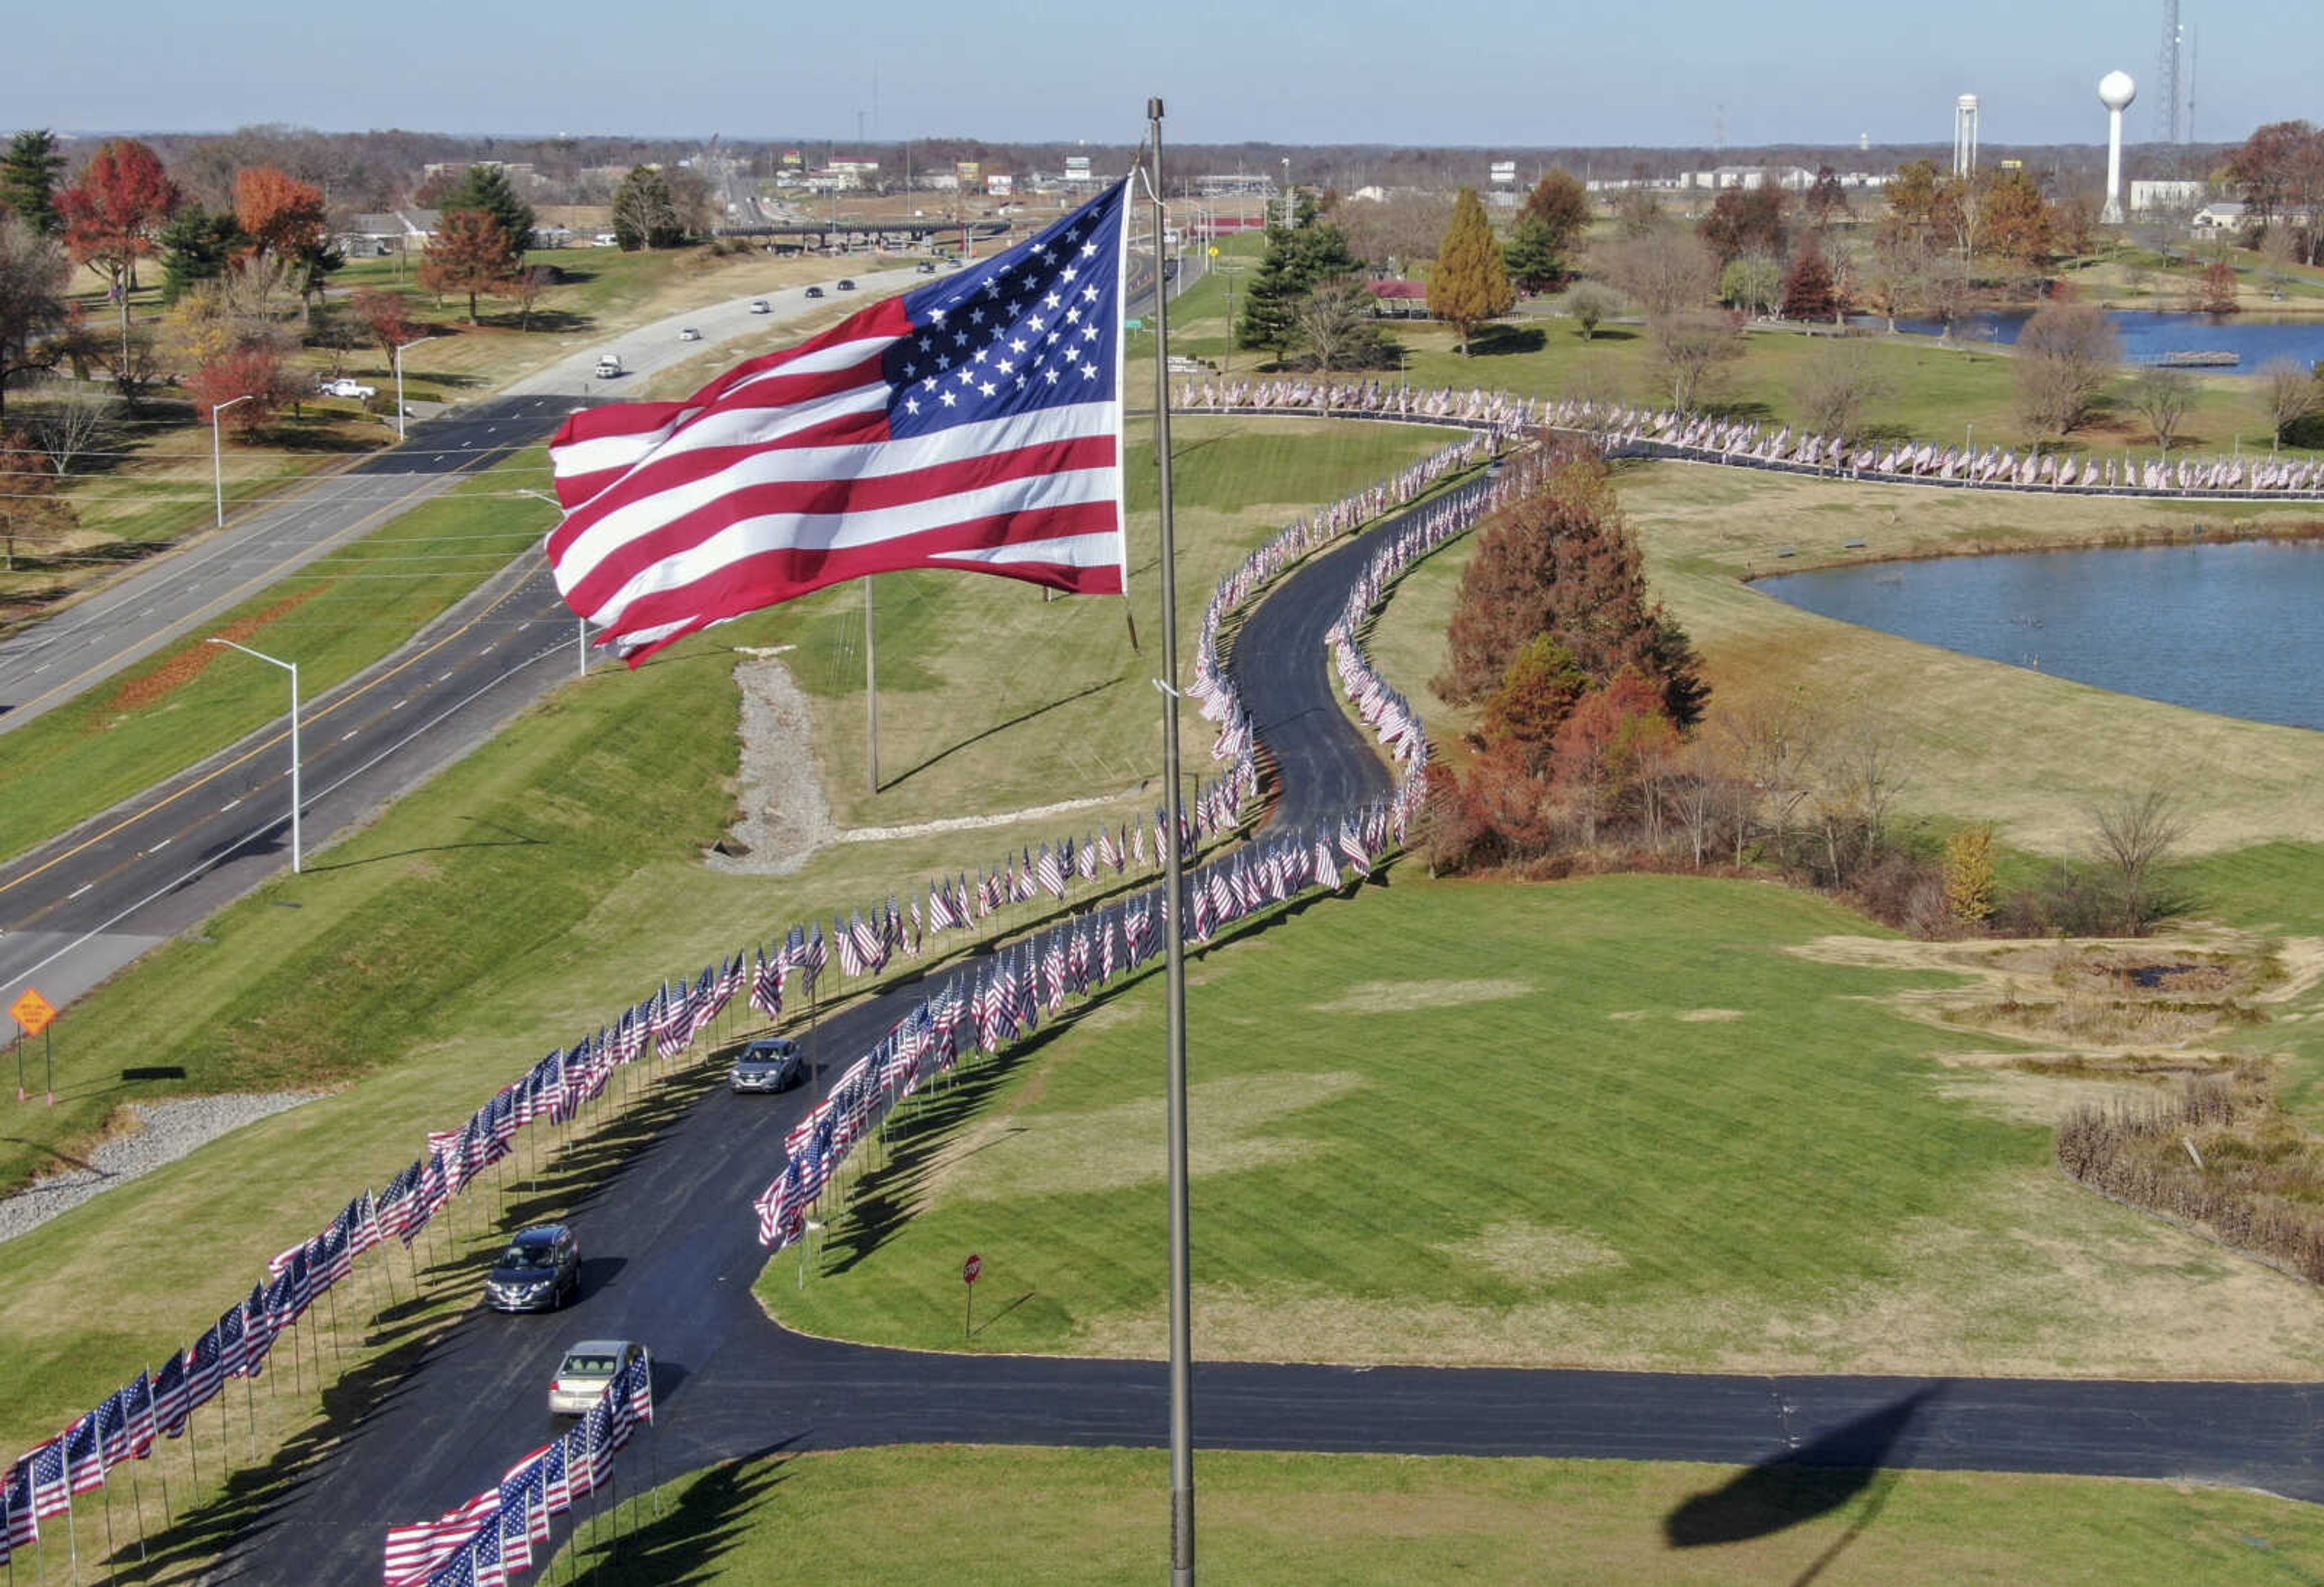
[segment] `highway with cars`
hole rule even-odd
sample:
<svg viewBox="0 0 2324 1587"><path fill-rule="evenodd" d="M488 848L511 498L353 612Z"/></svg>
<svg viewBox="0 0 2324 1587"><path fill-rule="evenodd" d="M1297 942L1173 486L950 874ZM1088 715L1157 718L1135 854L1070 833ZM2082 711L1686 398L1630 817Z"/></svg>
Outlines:
<svg viewBox="0 0 2324 1587"><path fill-rule="evenodd" d="M709 343L776 336L823 306L795 288L732 300L695 309L620 336L594 340L504 391L411 427L408 441L201 537L0 645L0 753L7 732L180 638L197 634L283 576L372 531L475 472L547 438L582 399L617 399ZM52 841L0 865L0 1008L31 986L63 1007L156 945L283 869L290 845L290 757L286 719ZM577 628L537 554L529 551L396 655L302 705L302 847L309 855L425 780L577 670ZM902 268L858 277L860 296L875 298L921 278ZM595 362L612 352L629 372L615 381L595 378ZM543 532L555 517L542 503Z"/></svg>
<svg viewBox="0 0 2324 1587"><path fill-rule="evenodd" d="M1160 1362L904 1352L802 1337L771 1323L750 1292L763 1266L750 1202L780 1161L782 1135L813 1101L815 1083L777 1096L732 1095L706 1069L641 1110L608 1146L580 1148L569 1215L583 1251L581 1295L565 1312L512 1316L479 1308L343 1400L362 1400L303 1467L281 1471L281 1496L230 1547L217 1577L261 1584L355 1580L376 1569L385 1527L438 1515L477 1492L555 1431L545 1398L559 1353L581 1338L635 1339L653 1352L659 1424L622 1454L624 1489L728 1457L906 1442L1157 1445L1167 1439L1166 1371ZM2182 1478L2324 1500L2315 1442L2324 1396L2319 1385L1738 1375L1209 1362L1195 1371L1196 1439L1207 1448L1553 1455L1858 1468L1881 1465ZM1328 774L1347 787L1386 786L1386 770L1334 701L1320 635L1369 558L1375 530L1305 564L1253 611L1231 662L1283 786L1277 820L1297 812L1308 780ZM823 1023L812 1043L827 1078L879 1036L921 989L908 983ZM988 1272L997 1307L1015 1298L998 1271Z"/></svg>

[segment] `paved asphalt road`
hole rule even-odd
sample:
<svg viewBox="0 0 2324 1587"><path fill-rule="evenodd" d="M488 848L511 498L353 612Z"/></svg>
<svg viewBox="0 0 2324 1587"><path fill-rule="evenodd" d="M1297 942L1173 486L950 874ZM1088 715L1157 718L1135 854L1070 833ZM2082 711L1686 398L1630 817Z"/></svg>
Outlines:
<svg viewBox="0 0 2324 1587"><path fill-rule="evenodd" d="M450 1509L552 1434L545 1386L562 1347L586 1336L636 1337L654 1350L660 1423L623 1454L625 1482L761 1451L919 1441L1153 1445L1167 1440L1165 1371L1156 1362L920 1354L799 1338L768 1321L749 1291L762 1264L750 1206L810 1093L738 1098L715 1087L694 1103L670 1102L615 1155L578 1170L590 1186L574 1217L586 1256L584 1293L564 1315L510 1318L478 1310L365 1392L368 1407L230 1549L213 1580L281 1584L374 1580L385 1527ZM1786 1377L1218 1363L1197 1369L1197 1438L1208 1447L1646 1458L1856 1468L1890 1465L2190 1478L2324 1500L2315 1449L2324 1397L2309 1385ZM1327 772L1350 789L1386 788L1385 775L1333 703L1320 636L1370 550L1362 541L1314 561L1263 603L1245 628L1235 657L1259 726L1287 777L1286 807L1304 800L1302 779ZM915 993L908 987L824 1024L818 1050L833 1070L872 1041ZM1721 1494L1707 1494L1665 1520L1674 1536L1712 1537L1733 1520ZM1006 1271L988 1271L984 1287L995 1308L1014 1299ZM1733 1513L1751 1509L1740 1486Z"/></svg>

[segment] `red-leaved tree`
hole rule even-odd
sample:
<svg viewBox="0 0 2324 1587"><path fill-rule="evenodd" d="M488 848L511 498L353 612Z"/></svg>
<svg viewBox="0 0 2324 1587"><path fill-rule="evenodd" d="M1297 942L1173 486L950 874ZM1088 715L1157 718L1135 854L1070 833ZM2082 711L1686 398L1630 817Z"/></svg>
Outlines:
<svg viewBox="0 0 2324 1587"><path fill-rule="evenodd" d="M195 399L198 418L205 424L218 417L226 429L245 435L261 427L298 394L297 381L274 349L263 345L238 345L224 351L199 366L188 380L188 388Z"/></svg>
<svg viewBox="0 0 2324 1587"><path fill-rule="evenodd" d="M479 293L500 292L512 285L521 264L521 253L502 225L488 211L462 209L444 212L419 271L420 282L431 291L466 293L468 302L468 320L475 323Z"/></svg>
<svg viewBox="0 0 2324 1587"><path fill-rule="evenodd" d="M399 294L377 289L364 288L353 293L352 308L372 340L392 362L397 347L411 343L428 333L412 313L405 298Z"/></svg>
<svg viewBox="0 0 2324 1587"><path fill-rule="evenodd" d="M182 197L159 157L149 146L132 138L105 142L76 181L59 196L58 207L65 221L67 245L74 260L103 275L119 308L121 333L125 342L128 329L128 293L134 289L136 261L155 252L157 232L179 206Z"/></svg>

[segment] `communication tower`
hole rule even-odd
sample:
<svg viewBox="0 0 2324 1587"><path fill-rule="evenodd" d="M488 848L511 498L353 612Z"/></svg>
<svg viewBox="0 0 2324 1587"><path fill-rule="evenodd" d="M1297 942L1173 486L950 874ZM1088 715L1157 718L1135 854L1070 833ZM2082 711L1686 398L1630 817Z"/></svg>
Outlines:
<svg viewBox="0 0 2324 1587"><path fill-rule="evenodd" d="M2182 100L2181 68L2187 36L2181 23L2179 0L2163 0L2163 32L2157 64L2154 116L2155 142L2169 144L2181 144L2187 139L2181 115Z"/></svg>

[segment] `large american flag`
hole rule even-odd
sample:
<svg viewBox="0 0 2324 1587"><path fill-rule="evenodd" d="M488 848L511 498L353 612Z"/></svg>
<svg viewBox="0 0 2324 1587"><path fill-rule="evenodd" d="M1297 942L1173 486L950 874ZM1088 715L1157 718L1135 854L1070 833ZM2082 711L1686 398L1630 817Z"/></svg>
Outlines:
<svg viewBox="0 0 2324 1587"><path fill-rule="evenodd" d="M572 415L551 444L558 493L568 514L546 542L560 592L632 665L689 632L845 580L902 568L946 567L998 573L1079 593L1122 593L1126 578L1120 434L1122 316L1127 184L1116 186L1025 243L867 309L792 350L747 361L683 401L608 406Z"/></svg>

